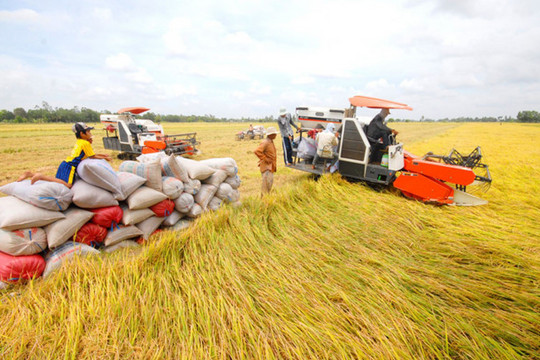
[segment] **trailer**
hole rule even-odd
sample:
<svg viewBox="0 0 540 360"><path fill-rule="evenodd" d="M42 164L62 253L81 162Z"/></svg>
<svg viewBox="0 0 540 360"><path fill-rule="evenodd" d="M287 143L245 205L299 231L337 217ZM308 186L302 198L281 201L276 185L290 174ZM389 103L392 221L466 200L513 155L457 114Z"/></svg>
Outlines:
<svg viewBox="0 0 540 360"><path fill-rule="evenodd" d="M305 135L316 128L329 123L339 125L338 131L340 135L338 144L336 170L345 178L366 182L373 185L397 188L407 197L428 203L452 205L484 205L486 201L466 192L468 186L477 185L486 191L492 181L488 166L480 161L483 157L479 146L466 157L454 149L446 157L429 153L421 157L416 156L404 150L404 146L393 139L392 144L383 150L385 162L373 163L371 155L379 146L381 140L369 138L367 129L369 123L365 119L356 117L356 107L365 107L377 109L398 109L413 110L408 105L381 99L359 96L349 98L351 106L343 111L343 117L339 118L336 111L323 111L321 107L314 111L321 115L317 118L306 119L306 113L311 108L305 107L297 108L297 115L302 124L298 144L305 140ZM299 157L298 146L293 152L293 163L287 167L321 176L329 171L327 164L334 159L322 159L318 164L312 164L312 158L304 155Z"/></svg>
<svg viewBox="0 0 540 360"><path fill-rule="evenodd" d="M134 116L150 110L151 109L140 107L121 108L117 114L100 114L100 122L103 124L106 136L102 138L105 149L119 151L118 158L123 159L133 159L142 154L159 152L162 151L169 155L194 155L197 151L196 146L200 144L196 139L196 132L171 135L165 135L162 126L148 119L139 119Z"/></svg>

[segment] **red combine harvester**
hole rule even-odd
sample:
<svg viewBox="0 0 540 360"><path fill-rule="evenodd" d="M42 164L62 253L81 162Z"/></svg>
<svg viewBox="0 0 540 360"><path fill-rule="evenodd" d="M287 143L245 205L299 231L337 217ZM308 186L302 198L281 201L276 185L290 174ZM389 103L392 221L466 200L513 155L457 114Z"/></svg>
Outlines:
<svg viewBox="0 0 540 360"><path fill-rule="evenodd" d="M193 155L197 152L196 145L200 144L196 140L196 132L173 135L165 135L161 126L148 119L136 119L134 116L150 110L149 108L137 107L121 108L117 114L104 114L100 115L100 120L106 131L106 135L103 139L105 149L119 151L118 158L123 159L133 159L141 154L158 152L163 151L168 154L181 155Z"/></svg>
<svg viewBox="0 0 540 360"><path fill-rule="evenodd" d="M402 144L394 142L387 149L387 165L370 162L371 153L381 139L367 138L367 126L372 118L356 117L356 107L364 107L378 109L396 109L413 110L409 105L381 99L359 96L355 96L349 99L351 107L344 109L297 107L297 116L302 126L299 143L305 140L302 134L313 129L319 124L325 127L329 123L334 123L341 134L337 151L338 155L337 171L346 178L363 181L377 185L392 186L400 190L407 197L427 203L470 206L487 204L486 200L481 199L466 192L467 187L485 191L489 188L491 181L488 165L481 163L482 154L479 146L468 155L464 156L454 149L446 156L428 153L420 158L404 150ZM312 158L307 157L299 158L298 150L294 151L293 164L288 167L318 175L326 173L326 160L312 167Z"/></svg>

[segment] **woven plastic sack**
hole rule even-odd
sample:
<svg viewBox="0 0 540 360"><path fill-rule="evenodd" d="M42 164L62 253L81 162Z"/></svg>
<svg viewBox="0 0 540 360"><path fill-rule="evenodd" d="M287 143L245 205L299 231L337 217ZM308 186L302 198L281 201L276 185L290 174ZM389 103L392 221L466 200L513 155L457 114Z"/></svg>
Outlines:
<svg viewBox="0 0 540 360"><path fill-rule="evenodd" d="M153 211L148 208L141 209L135 210L130 210L127 205L123 205L122 208L123 211L122 224L127 225L133 225L142 221L149 217L154 215Z"/></svg>
<svg viewBox="0 0 540 360"><path fill-rule="evenodd" d="M129 248L131 249L140 247L140 246L137 242L130 240L125 240L110 246L106 247L102 250L107 253L111 253L118 250Z"/></svg>
<svg viewBox="0 0 540 360"><path fill-rule="evenodd" d="M177 198L181 195L184 190L184 185L182 181L174 177L168 176L164 176L162 179L162 184L163 190L161 191L171 199L173 200Z"/></svg>
<svg viewBox="0 0 540 360"><path fill-rule="evenodd" d="M165 157L161 159L161 163L162 173L167 176L176 178L184 182L189 181L189 175L187 170L175 156L171 155L172 156Z"/></svg>
<svg viewBox="0 0 540 360"><path fill-rule="evenodd" d="M81 179L90 184L111 192L116 197L122 197L122 191L120 183L116 173L108 162L103 159L97 159L87 158L80 163L77 167L77 174Z"/></svg>
<svg viewBox="0 0 540 360"><path fill-rule="evenodd" d="M167 196L161 192L155 190L146 186L142 186L130 195L127 199L127 203L130 210L135 210L140 209L147 208L158 203L163 200L167 199Z"/></svg>
<svg viewBox="0 0 540 360"><path fill-rule="evenodd" d="M98 255L101 252L85 244L69 241L56 248L56 249L48 253L45 257L46 264L45 268L43 272L43 277L45 278L61 267L63 264L67 262L74 257L77 256Z"/></svg>
<svg viewBox="0 0 540 360"><path fill-rule="evenodd" d="M200 190L201 186L201 182L198 180L192 180L190 179L189 181L184 183L184 192L188 193L192 195L196 195L199 190Z"/></svg>
<svg viewBox="0 0 540 360"><path fill-rule="evenodd" d="M36 254L46 249L47 249L47 240L45 231L41 228L30 228L11 231L5 231L0 229L0 251L14 256L29 255Z"/></svg>
<svg viewBox="0 0 540 360"><path fill-rule="evenodd" d="M35 227L41 227L49 224L55 221L65 218L64 214L58 211L48 210L34 206L12 196L8 196L0 198L0 228L8 231L13 230Z"/></svg>
<svg viewBox="0 0 540 360"><path fill-rule="evenodd" d="M140 223L136 224L137 228L142 231L143 235L142 236L145 240L149 240L148 239L157 228L161 225L165 218L161 217L154 216L145 220Z"/></svg>
<svg viewBox="0 0 540 360"><path fill-rule="evenodd" d="M233 190L230 195L230 202L233 203L238 202L240 198L240 194L238 190Z"/></svg>
<svg viewBox="0 0 540 360"><path fill-rule="evenodd" d="M44 181L37 181L32 185L30 180L25 180L23 181L10 183L0 187L0 192L17 197L19 199L38 207L50 210L61 211L66 210L69 206L71 204L73 195L69 188L62 184L54 182Z"/></svg>
<svg viewBox="0 0 540 360"><path fill-rule="evenodd" d="M183 193L179 198L175 199L175 209L181 213L186 213L190 210L194 203L194 198L191 194L187 193Z"/></svg>
<svg viewBox="0 0 540 360"><path fill-rule="evenodd" d="M165 152L156 152L154 153L142 154L137 157L136 160L141 163L158 163L163 159L169 156L164 153Z"/></svg>
<svg viewBox="0 0 540 360"><path fill-rule="evenodd" d="M172 200L168 199L166 199L150 207L150 211L151 209L155 215L159 217L166 217L170 215L174 210L175 208L175 204Z"/></svg>
<svg viewBox="0 0 540 360"><path fill-rule="evenodd" d="M73 238L74 242L82 243L90 246L94 248L99 248L102 244L108 232L107 228L101 226L93 223L86 223L76 232Z"/></svg>
<svg viewBox="0 0 540 360"><path fill-rule="evenodd" d="M114 198L113 194L105 190L87 183L82 180L77 180L73 185L72 189L73 195L73 203L79 207L87 209L98 208L118 205L118 201Z"/></svg>
<svg viewBox="0 0 540 360"><path fill-rule="evenodd" d="M123 209L119 206L110 206L112 207L107 207L95 209L90 210L95 214L91 220L92 223L102 226L108 229L117 225L122 221L123 213Z"/></svg>
<svg viewBox="0 0 540 360"><path fill-rule="evenodd" d="M299 158L304 159L309 159L314 157L317 151L317 144L315 140L311 138L306 137L301 140L298 146L297 155Z"/></svg>
<svg viewBox="0 0 540 360"><path fill-rule="evenodd" d="M212 185L217 187L227 178L227 174L225 171L221 170L216 170L212 176L202 182L205 184Z"/></svg>
<svg viewBox="0 0 540 360"><path fill-rule="evenodd" d="M14 256L0 252L0 281L5 282L14 282L22 280L27 280L41 276L44 270L46 265L45 261L41 255L30 255Z"/></svg>
<svg viewBox="0 0 540 360"><path fill-rule="evenodd" d="M236 176L231 176L226 179L225 180L224 182L230 185L233 189L237 189L239 188L241 184L241 180L238 175L234 175Z"/></svg>
<svg viewBox="0 0 540 360"><path fill-rule="evenodd" d="M197 161L181 157L182 156L177 156L177 159L181 165L185 167L191 179L204 180L210 177L216 170L208 166Z"/></svg>
<svg viewBox="0 0 540 360"><path fill-rule="evenodd" d="M210 200L210 201L207 206L208 209L213 211L217 211L220 207L222 204L223 200L215 196Z"/></svg>
<svg viewBox="0 0 540 360"><path fill-rule="evenodd" d="M195 203L191 208L187 214L188 217L192 218L196 218L200 216L203 212L203 209L199 204Z"/></svg>
<svg viewBox="0 0 540 360"><path fill-rule="evenodd" d="M118 179L121 185L121 196L116 196L117 200L123 201L137 189L143 185L146 181L146 179L135 174L126 172L121 172L117 172Z"/></svg>
<svg viewBox="0 0 540 360"><path fill-rule="evenodd" d="M187 228L191 225L192 222L190 220L186 219L181 219L173 226L167 229L170 230L175 231L179 231L183 230Z"/></svg>
<svg viewBox="0 0 540 360"><path fill-rule="evenodd" d="M76 232L95 215L92 212L76 208L70 208L64 212L65 218L46 226L45 229L47 236L47 242L50 249L53 249L61 245L70 239Z"/></svg>
<svg viewBox="0 0 540 360"><path fill-rule="evenodd" d="M132 239L136 239L142 236L143 232L133 225L122 227L117 228L112 231L109 231L104 241L105 246L110 246L120 242L124 240Z"/></svg>
<svg viewBox="0 0 540 360"><path fill-rule="evenodd" d="M218 158L208 159L200 161L200 163L208 166L217 170L222 170L226 172L228 176L235 176L238 170L236 162L233 158L227 157L229 158Z"/></svg>
<svg viewBox="0 0 540 360"><path fill-rule="evenodd" d="M231 202L231 194L233 191L232 187L227 183L222 183L217 190L215 194L215 196L221 199L226 202Z"/></svg>
<svg viewBox="0 0 540 360"><path fill-rule="evenodd" d="M185 215L176 210L174 210L170 215L166 217L162 224L164 226L171 226L175 225L178 221L184 217Z"/></svg>
<svg viewBox="0 0 540 360"><path fill-rule="evenodd" d="M195 202L199 204L203 209L206 209L208 204L212 198L217 193L215 192L219 189L215 186L205 184L201 186L201 189L194 197Z"/></svg>
<svg viewBox="0 0 540 360"><path fill-rule="evenodd" d="M161 166L159 162L142 163L134 161L125 161L120 164L119 171L132 173L137 175L146 179L145 185L149 187L158 191L162 191L161 170Z"/></svg>

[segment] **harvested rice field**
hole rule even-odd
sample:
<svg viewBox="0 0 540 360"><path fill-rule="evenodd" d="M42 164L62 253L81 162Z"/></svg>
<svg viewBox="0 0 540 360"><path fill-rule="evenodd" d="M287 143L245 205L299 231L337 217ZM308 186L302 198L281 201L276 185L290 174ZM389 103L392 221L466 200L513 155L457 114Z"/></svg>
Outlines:
<svg viewBox="0 0 540 360"><path fill-rule="evenodd" d="M360 183L349 183L336 174L315 179L304 173L288 169L279 161L272 194L260 199L260 175L253 151L260 141L235 141L235 133L246 128L246 124L213 123L163 124L168 134L197 131L201 154L194 159L232 157L238 162L242 207L227 206L202 216L184 232L161 232L137 252L121 251L107 256L77 259L46 280L39 279L0 291L0 358L5 359L361 359L540 359L540 162L540 125L480 123L394 123L407 150L420 156L429 151L444 155L454 148L465 154L480 145L494 180L490 190L480 196L490 203L479 207L432 206L410 200L391 190L377 191ZM59 163L69 154L75 139L68 124L1 125L0 130L0 185L12 182L28 168L53 176ZM101 140L102 130L93 130L95 152L104 152ZM278 161L282 153L278 142ZM116 169L121 160L113 160Z"/></svg>

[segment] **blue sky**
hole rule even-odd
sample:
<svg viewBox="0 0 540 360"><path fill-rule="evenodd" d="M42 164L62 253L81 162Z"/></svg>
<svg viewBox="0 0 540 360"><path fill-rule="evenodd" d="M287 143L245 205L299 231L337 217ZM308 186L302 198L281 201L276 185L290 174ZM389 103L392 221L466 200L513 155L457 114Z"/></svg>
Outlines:
<svg viewBox="0 0 540 360"><path fill-rule="evenodd" d="M536 0L405 0L371 1L358 0L218 1L112 1L90 0L68 1L0 1L0 109L31 108L45 100L53 107L87 107L97 110L115 110L128 106L145 106L164 114L212 114L219 117L254 117L275 115L280 107L313 106L347 107L349 96L364 95L404 102L414 107L414 112L394 111L393 117L414 119L468 116L516 116L520 110L540 110L540 3Z"/></svg>

